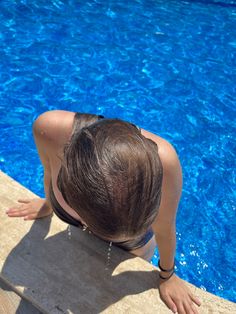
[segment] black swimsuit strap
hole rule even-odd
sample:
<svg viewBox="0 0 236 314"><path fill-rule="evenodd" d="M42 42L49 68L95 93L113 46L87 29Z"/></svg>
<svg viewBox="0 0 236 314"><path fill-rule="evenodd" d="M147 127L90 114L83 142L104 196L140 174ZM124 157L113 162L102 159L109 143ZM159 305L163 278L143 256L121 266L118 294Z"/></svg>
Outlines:
<svg viewBox="0 0 236 314"><path fill-rule="evenodd" d="M81 228L83 228L83 226L81 222L73 217L63 209L57 200L54 193L52 185L52 183L50 180L49 191L49 195L52 208L54 212L60 219L69 224Z"/></svg>

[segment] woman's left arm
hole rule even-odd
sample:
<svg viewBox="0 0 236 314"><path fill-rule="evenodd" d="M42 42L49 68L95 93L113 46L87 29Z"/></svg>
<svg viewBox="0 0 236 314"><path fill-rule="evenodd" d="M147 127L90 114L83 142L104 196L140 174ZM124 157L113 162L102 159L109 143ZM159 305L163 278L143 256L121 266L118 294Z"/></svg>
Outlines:
<svg viewBox="0 0 236 314"><path fill-rule="evenodd" d="M169 270L167 271L160 271L160 284L159 289L161 298L165 303L174 313L178 312L180 314L194 314L198 313L196 305L200 306L200 301L192 295L189 289L181 279L174 274L172 276L172 270L174 266L174 261L176 245L176 214L181 195L182 187L182 172L179 160L175 150L168 142L164 141L163 145L159 146L159 155L161 159L163 167L162 197L158 215L152 226L154 231L158 248L160 259L160 265L163 270Z"/></svg>

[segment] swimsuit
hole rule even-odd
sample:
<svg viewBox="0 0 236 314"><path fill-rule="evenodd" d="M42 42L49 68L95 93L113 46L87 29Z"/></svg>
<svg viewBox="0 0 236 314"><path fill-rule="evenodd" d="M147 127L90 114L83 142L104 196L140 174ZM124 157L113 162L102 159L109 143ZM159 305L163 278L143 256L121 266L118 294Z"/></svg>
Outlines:
<svg viewBox="0 0 236 314"><path fill-rule="evenodd" d="M73 217L63 209L57 200L54 193L52 185L52 182L50 182L49 189L49 196L52 208L55 214L63 221L69 224L84 230L84 225L78 220ZM116 246L120 247L128 251L134 250L143 246L149 242L153 236L154 234L151 228L149 228L145 234L137 237L136 239L119 242L113 242ZM76 113L75 116L74 126L73 130L74 129L76 125L77 119L79 119L79 113ZM98 116L98 119L102 119L105 117L101 116Z"/></svg>

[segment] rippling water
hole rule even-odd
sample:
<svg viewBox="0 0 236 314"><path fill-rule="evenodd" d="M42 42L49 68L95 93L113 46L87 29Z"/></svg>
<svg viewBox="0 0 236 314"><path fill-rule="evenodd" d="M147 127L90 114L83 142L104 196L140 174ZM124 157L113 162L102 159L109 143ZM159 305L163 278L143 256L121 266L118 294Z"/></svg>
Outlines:
<svg viewBox="0 0 236 314"><path fill-rule="evenodd" d="M118 117L134 123L169 140L176 147L183 167L184 185L177 223L178 232L177 271L180 276L202 288L236 302L234 263L236 259L235 178L235 131L236 41L235 37L236 21L236 1L180 1L138 0L130 2L122 0L114 1L45 1L18 1L2 0L0 4L0 125L1 129L0 146L0 168L39 195L43 196L42 170L32 138L31 127L33 120L42 112L55 108L103 114L108 117ZM154 255L153 264L158 258Z"/></svg>

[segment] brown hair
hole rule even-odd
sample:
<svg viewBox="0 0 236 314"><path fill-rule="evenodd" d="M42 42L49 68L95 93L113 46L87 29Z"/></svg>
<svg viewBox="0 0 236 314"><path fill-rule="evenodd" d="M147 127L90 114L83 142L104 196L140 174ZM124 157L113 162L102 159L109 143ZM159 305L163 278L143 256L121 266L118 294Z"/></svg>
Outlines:
<svg viewBox="0 0 236 314"><path fill-rule="evenodd" d="M64 147L64 157L58 177L58 187L67 203L76 211L94 233L108 239L122 237L133 238L144 233L150 226L156 217L160 203L163 171L156 143L144 137L134 125L118 119L108 119L96 120L91 123L75 129L69 143Z"/></svg>

